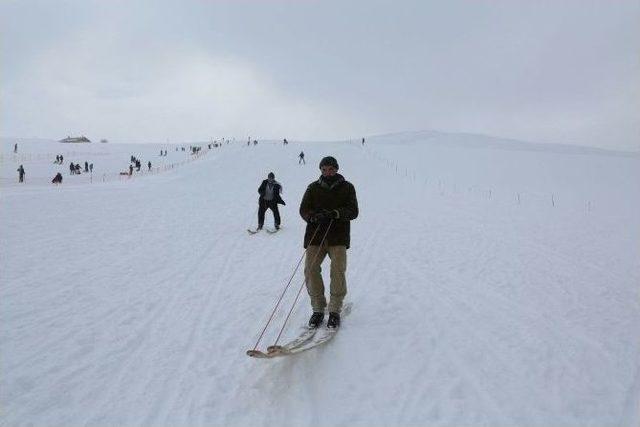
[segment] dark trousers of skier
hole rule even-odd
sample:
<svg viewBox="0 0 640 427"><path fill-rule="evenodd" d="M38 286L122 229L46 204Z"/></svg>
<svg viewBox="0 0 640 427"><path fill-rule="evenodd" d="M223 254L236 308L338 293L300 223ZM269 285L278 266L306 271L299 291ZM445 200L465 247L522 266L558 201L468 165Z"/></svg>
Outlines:
<svg viewBox="0 0 640 427"><path fill-rule="evenodd" d="M299 157L299 164L306 164L304 157L300 156L302 157Z"/></svg>
<svg viewBox="0 0 640 427"><path fill-rule="evenodd" d="M273 213L274 217L274 226L279 229L281 220L280 215L278 208L277 202L275 200L267 201L262 198L259 198L258 221L258 229L261 229L263 227L265 218L265 213L267 209L271 209Z"/></svg>

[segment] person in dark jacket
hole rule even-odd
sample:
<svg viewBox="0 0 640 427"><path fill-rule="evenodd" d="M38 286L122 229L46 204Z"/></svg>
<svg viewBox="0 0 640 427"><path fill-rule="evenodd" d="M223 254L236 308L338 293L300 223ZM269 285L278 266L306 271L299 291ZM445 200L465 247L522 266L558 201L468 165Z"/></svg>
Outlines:
<svg viewBox="0 0 640 427"><path fill-rule="evenodd" d="M306 248L305 275L307 290L310 297L313 313L309 321L309 327L318 327L322 324L327 303L324 293L325 289L321 273L321 265L327 254L331 260L330 275L330 298L328 306L329 316L327 327L336 329L340 324L340 311L347 292L346 279L346 251L350 246L350 221L357 218L359 211L355 188L338 173L338 161L333 157L325 157L320 161L321 177L308 186L301 203L299 213L307 223L304 239L304 247Z"/></svg>
<svg viewBox="0 0 640 427"><path fill-rule="evenodd" d="M59 171L54 177L52 180L52 183L57 184L61 184L63 179L62 175Z"/></svg>
<svg viewBox="0 0 640 427"><path fill-rule="evenodd" d="M279 182L275 180L275 176L273 172L270 172L267 179L262 182L258 189L258 193L260 194L259 200L258 217L258 230L263 228L266 210L271 209L274 216L274 224L276 229L279 229L281 221L280 214L278 208L278 204L286 205L281 196L282 187Z"/></svg>

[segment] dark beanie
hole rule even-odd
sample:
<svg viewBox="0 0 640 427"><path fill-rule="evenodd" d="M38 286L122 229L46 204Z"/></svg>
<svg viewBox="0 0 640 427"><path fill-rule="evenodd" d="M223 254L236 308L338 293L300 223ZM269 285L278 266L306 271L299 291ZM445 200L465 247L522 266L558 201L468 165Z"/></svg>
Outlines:
<svg viewBox="0 0 640 427"><path fill-rule="evenodd" d="M275 176L273 172L271 172L268 174L268 178L275 178Z"/></svg>
<svg viewBox="0 0 640 427"><path fill-rule="evenodd" d="M337 171L339 168L338 163L336 159L335 158L331 156L327 156L322 159L319 166L321 168L324 166L333 166Z"/></svg>

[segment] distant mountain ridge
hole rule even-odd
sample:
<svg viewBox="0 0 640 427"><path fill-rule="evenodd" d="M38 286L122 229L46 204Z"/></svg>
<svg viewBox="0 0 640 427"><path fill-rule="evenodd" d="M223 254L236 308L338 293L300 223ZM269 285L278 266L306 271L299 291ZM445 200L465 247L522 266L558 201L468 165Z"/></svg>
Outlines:
<svg viewBox="0 0 640 427"><path fill-rule="evenodd" d="M630 157L640 157L640 152L632 151L611 150L595 147L565 144L545 143L538 143L508 138L494 137L482 134L464 133L453 133L429 130L382 134L366 137L366 142L402 143L400 144L415 143L427 144L437 146L447 146L453 148L485 148L522 151L540 151L571 154L589 154Z"/></svg>

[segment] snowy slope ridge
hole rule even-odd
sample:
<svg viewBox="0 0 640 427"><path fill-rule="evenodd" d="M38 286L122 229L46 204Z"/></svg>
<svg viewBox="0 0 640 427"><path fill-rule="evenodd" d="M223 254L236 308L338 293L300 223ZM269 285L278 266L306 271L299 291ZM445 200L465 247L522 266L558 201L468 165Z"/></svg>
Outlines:
<svg viewBox="0 0 640 427"><path fill-rule="evenodd" d="M586 153L578 156L559 153L380 142L352 143L229 144L179 168L119 181L81 184L66 176L63 186L33 184L0 186L0 348L0 425L284 426L480 426L632 426L640 423L640 190L639 158ZM348 272L349 296L353 308L336 337L326 346L294 356L264 361L246 357L301 255L304 224L296 213L304 190L318 175L318 163L323 155L335 155L344 176L356 186L361 213L353 223ZM245 229L256 224L257 187L270 170L284 186L283 231L249 236ZM160 145L106 145L95 167L118 171L134 153L144 162L159 155ZM264 342L272 342L304 278L299 270ZM311 312L304 293L285 332L286 338L295 336ZM50 176L50 161L25 163L28 174ZM15 162L3 147L2 177L15 178ZM55 153L59 145L25 145L20 149ZM545 194L541 202L523 196L518 204L512 194ZM297 155L304 149L308 164L298 166ZM547 203L546 193L556 192L558 204ZM183 155L169 145L170 160Z"/></svg>
<svg viewBox="0 0 640 427"><path fill-rule="evenodd" d="M428 130L426 131L402 132L371 136L365 140L373 143L400 144L411 144L430 145L469 148L489 148L506 150L529 151L541 151L570 154L588 154L631 157L640 157L640 152L634 151L624 151L610 150L586 146L563 144L540 143L504 138L499 138L487 135L468 133L456 133Z"/></svg>

